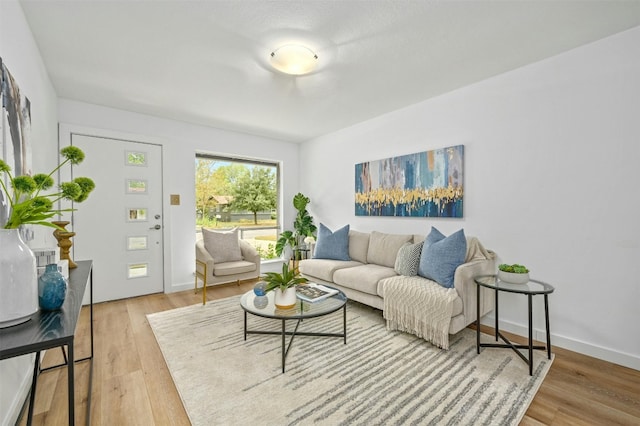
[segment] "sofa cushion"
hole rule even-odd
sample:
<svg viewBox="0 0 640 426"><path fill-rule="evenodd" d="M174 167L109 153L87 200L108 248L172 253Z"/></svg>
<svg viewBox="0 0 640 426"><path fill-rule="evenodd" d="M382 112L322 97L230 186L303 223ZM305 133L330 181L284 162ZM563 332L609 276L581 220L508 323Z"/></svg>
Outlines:
<svg viewBox="0 0 640 426"><path fill-rule="evenodd" d="M373 231L370 236L369 245L367 255L367 263L380 265L392 268L394 267L398 251L404 244L413 240L413 235L389 234Z"/></svg>
<svg viewBox="0 0 640 426"><path fill-rule="evenodd" d="M324 224L320 223L318 233L318 237L314 252L314 258L319 259L329 259L347 261L351 260L349 254L349 224L333 232L327 227Z"/></svg>
<svg viewBox="0 0 640 426"><path fill-rule="evenodd" d="M314 277L329 282L333 282L333 276L336 271L341 269L354 267L362 265L360 262L352 261L343 261L327 259L307 259L305 260L301 260L299 264L299 271L307 277L313 278Z"/></svg>
<svg viewBox="0 0 640 426"><path fill-rule="evenodd" d="M365 233L357 231L351 230L349 232L349 255L351 259L363 263L367 263L367 254L369 243L369 233Z"/></svg>
<svg viewBox="0 0 640 426"><path fill-rule="evenodd" d="M333 282L340 285L369 294L376 295L379 281L389 277L396 276L395 271L391 268L373 264L367 264L359 266L337 270L333 275Z"/></svg>
<svg viewBox="0 0 640 426"><path fill-rule="evenodd" d="M446 237L433 226L431 231L425 240L420 260L418 271L418 275L431 279L443 286L449 288L454 287L454 276L456 268L465 261L467 246L463 228L447 237Z"/></svg>
<svg viewBox="0 0 640 426"><path fill-rule="evenodd" d="M242 257L238 237L238 228L236 227L227 231L216 231L205 228L202 228L203 239L205 248L213 258L215 263L219 263L237 261L241 261Z"/></svg>
<svg viewBox="0 0 640 426"><path fill-rule="evenodd" d="M394 268L395 272L401 275L409 276L413 276L417 275L422 249L424 243L421 242L416 244L406 243L399 249Z"/></svg>

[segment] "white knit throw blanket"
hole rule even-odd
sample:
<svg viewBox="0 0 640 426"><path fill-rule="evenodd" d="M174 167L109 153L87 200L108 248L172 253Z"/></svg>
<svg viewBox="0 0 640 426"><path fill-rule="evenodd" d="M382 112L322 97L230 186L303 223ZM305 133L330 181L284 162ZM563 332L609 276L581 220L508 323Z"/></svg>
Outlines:
<svg viewBox="0 0 640 426"><path fill-rule="evenodd" d="M449 349L449 328L453 306L453 302L457 296L455 288L445 288L434 282L421 277L398 276L388 280L384 285L384 306L383 315L387 322L387 330L398 330L414 334L426 340L443 349Z"/></svg>

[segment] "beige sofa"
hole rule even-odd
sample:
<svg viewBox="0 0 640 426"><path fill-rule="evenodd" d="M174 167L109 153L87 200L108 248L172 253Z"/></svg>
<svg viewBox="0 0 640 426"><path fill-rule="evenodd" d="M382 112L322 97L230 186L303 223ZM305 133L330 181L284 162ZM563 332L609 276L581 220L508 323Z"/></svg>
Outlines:
<svg viewBox="0 0 640 426"><path fill-rule="evenodd" d="M332 286L341 290L352 300L383 310L384 304L385 285L393 281L403 279L394 269L397 254L401 247L407 243L417 243L425 239L424 235L387 234L378 232L366 233L350 230L349 235L349 261L324 259L309 259L300 261L299 268L301 273L310 280ZM476 238L467 237L467 253L465 262L456 268L454 278L454 286L457 294L453 302L453 307L449 329L449 334L455 334L476 320L476 285L473 280L473 276L495 273L495 254L483 247ZM481 288L481 316L490 312L494 307L493 296L487 288ZM431 281L422 277L415 277L411 279Z"/></svg>

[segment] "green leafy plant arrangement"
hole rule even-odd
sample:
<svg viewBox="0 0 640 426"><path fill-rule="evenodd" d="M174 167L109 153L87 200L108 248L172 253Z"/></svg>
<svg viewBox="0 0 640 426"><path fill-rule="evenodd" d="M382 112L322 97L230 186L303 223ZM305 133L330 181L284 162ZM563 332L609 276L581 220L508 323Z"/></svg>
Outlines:
<svg viewBox="0 0 640 426"><path fill-rule="evenodd" d="M300 192L293 197L293 204L298 212L294 221L294 231L287 230L282 232L277 240L275 249L278 256L281 256L287 246L291 247L295 259L300 258L297 249L301 242L300 240L306 237L314 237L317 229L313 222L313 218L306 209L311 200Z"/></svg>
<svg viewBox="0 0 640 426"><path fill-rule="evenodd" d="M0 176L6 174L9 179L9 187L13 190L10 192L5 184L4 179L0 179L0 185L8 198L10 210L10 215L3 229L14 229L26 224L37 224L62 229L48 221L54 216L65 212L73 211L76 209L55 209L53 204L63 199L79 202L85 201L96 186L90 178L84 177L79 177L70 182L60 183L58 192L47 194L41 194L55 185L52 175L69 162L74 165L81 163L85 157L83 151L77 147L67 146L59 152L66 159L48 174L37 174L32 177L27 175L13 177L9 165L0 159Z"/></svg>
<svg viewBox="0 0 640 426"><path fill-rule="evenodd" d="M498 267L499 270L505 272L520 274L528 273L530 271L524 265L516 264L511 265L505 264L500 264Z"/></svg>
<svg viewBox="0 0 640 426"><path fill-rule="evenodd" d="M272 272L268 272L263 276L260 279L265 281L267 284L265 288L266 292L274 290L278 288L283 292L287 289L294 286L308 282L306 278L300 276L298 271L294 268L290 269L288 263L284 263L282 269L282 273Z"/></svg>

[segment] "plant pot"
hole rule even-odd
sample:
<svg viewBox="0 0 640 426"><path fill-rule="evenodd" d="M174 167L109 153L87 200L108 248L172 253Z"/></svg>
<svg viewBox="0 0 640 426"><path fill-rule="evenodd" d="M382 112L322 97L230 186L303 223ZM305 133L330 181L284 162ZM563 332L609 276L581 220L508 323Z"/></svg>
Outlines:
<svg viewBox="0 0 640 426"><path fill-rule="evenodd" d="M276 308L281 309L289 309L295 307L297 300L295 287L289 287L283 292L278 288L274 290L274 300Z"/></svg>
<svg viewBox="0 0 640 426"><path fill-rule="evenodd" d="M525 284L529 282L529 273L514 273L498 270L498 278L502 281L515 284Z"/></svg>
<svg viewBox="0 0 640 426"><path fill-rule="evenodd" d="M38 292L36 259L32 251L21 239L18 229L0 229L0 294L0 328L10 327L28 321L34 313L38 312Z"/></svg>

